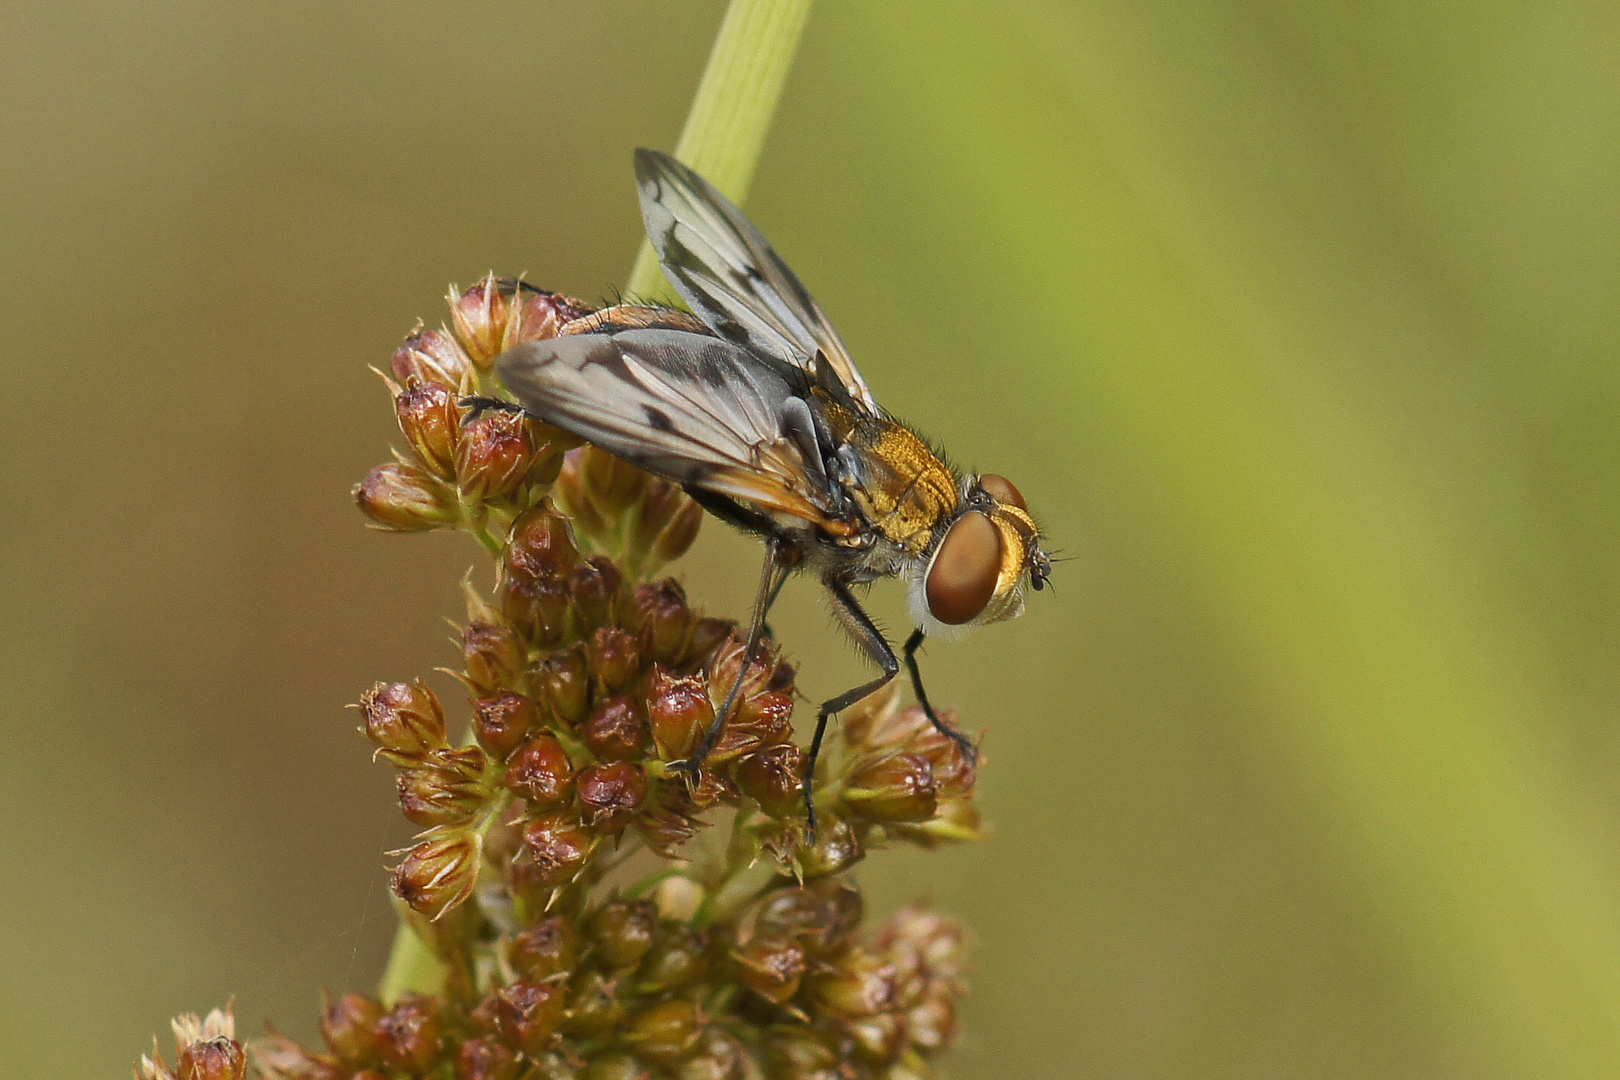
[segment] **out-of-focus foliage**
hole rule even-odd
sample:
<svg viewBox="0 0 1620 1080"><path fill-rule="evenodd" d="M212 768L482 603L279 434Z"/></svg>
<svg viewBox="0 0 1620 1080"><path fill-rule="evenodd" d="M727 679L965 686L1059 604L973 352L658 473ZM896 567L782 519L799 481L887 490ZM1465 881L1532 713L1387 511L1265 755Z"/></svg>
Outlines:
<svg viewBox="0 0 1620 1080"><path fill-rule="evenodd" d="M980 793L992 840L869 881L875 898L929 893L979 936L953 1076L1601 1077L1620 1066L1620 808L1616 801L1620 546L1620 236L1620 15L1602 5L822 2L755 180L749 210L831 313L880 399L968 463L1011 475L1069 557L1025 619L928 650L931 691L991 727ZM446 536L406 542L356 529L346 491L389 435L358 360L387 358L407 317L490 268L591 298L622 282L638 237L629 148L672 145L721 11L711 4L219 5L39 5L12 13L0 126L13 168L0 174L6 324L4 638L7 844L0 872L0 1028L11 1076L48 1077L117 1071L169 1015L236 997L241 1030L268 1015L302 1038L316 987L369 990L391 931L378 850L397 845L389 770L367 766L342 704L377 678L402 678L443 661L420 594L478 559ZM829 693L855 671L807 587L790 587L772 624ZM739 610L752 586L753 549L709 528L686 585L705 604Z"/></svg>

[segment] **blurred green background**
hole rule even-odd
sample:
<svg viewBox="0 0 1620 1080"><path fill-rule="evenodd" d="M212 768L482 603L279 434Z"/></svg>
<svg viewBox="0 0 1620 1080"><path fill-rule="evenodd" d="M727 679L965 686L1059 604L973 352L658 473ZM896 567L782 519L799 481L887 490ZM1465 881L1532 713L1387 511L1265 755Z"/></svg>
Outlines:
<svg viewBox="0 0 1620 1080"><path fill-rule="evenodd" d="M990 731L981 783L993 838L967 850L874 856L865 876L879 907L922 895L965 917L977 933L976 972L953 1077L1542 1077L1620 1076L1620 546L1620 7L1595 3L890 2L823 1L816 10L755 183L750 211L831 313L880 399L972 465L1013 476L1068 560L1022 620L928 652L932 693ZM380 853L404 838L387 768L372 764L344 706L370 684L448 664L458 576L481 558L466 538L368 533L347 494L395 436L374 374L417 317L439 321L443 286L493 269L588 297L607 296L626 275L639 235L629 149L672 146L722 10L720 2L163 3L10 5L0 87L0 305L4 305L3 764L0 792L0 1071L17 1078L119 1075L173 1014L235 999L242 1026L312 1035L317 990L371 987L391 933ZM862 671L802 582L775 619L812 695L840 689ZM712 525L683 572L695 597L740 614L754 581L754 549ZM904 611L893 587L875 605L897 627Z"/></svg>

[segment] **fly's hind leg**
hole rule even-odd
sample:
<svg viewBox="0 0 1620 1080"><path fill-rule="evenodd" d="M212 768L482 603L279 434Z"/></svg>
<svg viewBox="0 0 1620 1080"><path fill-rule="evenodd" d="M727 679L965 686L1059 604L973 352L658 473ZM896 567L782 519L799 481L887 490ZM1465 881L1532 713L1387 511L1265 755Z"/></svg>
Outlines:
<svg viewBox="0 0 1620 1080"><path fill-rule="evenodd" d="M916 698L933 726L938 732L954 741L967 763L971 766L976 764L978 753L977 747L966 735L947 724L940 718L928 699L922 681L916 655L925 638L925 631L919 627L907 639L902 650L905 664L908 670Z"/></svg>
<svg viewBox="0 0 1620 1080"><path fill-rule="evenodd" d="M827 700L820 707L803 778L803 791L807 816L807 843L814 843L817 819L813 791L816 768L829 717L858 702L890 682L899 672L899 662L892 648L851 592L847 583L835 577L826 577L824 583L831 598L835 615L857 644L884 671L881 676Z"/></svg>

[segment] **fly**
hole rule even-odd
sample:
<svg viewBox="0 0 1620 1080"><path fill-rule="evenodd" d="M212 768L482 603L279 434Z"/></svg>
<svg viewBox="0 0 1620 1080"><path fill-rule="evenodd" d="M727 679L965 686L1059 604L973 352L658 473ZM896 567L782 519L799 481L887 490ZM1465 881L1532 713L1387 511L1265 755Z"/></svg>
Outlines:
<svg viewBox="0 0 1620 1080"><path fill-rule="evenodd" d="M1051 572L1040 534L1017 487L1001 475L959 473L911 429L881 410L819 306L755 227L713 186L669 155L639 148L634 161L646 231L667 277L692 313L644 305L618 305L571 325L571 333L514 347L495 361L501 379L526 411L682 488L711 514L765 541L765 559L751 617L742 672L754 659L770 607L788 576L800 570L817 575L840 624L882 674L820 704L803 784L808 830L815 834L813 778L828 719L888 683L904 665L927 719L974 764L978 750L969 738L942 721L926 696L915 655L927 636L1015 617L1023 611L1023 582L1038 592ZM889 576L905 581L914 628L898 654L861 606L856 589ZM716 743L741 687L741 673L692 756L671 766L695 774Z"/></svg>

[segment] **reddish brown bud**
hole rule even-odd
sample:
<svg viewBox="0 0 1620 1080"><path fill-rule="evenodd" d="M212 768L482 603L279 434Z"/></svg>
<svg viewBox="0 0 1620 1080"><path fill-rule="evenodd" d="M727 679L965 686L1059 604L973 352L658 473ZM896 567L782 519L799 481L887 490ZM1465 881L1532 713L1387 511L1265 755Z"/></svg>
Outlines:
<svg viewBox="0 0 1620 1080"><path fill-rule="evenodd" d="M600 971L591 971L578 979L569 1000L563 1028L571 1034L589 1036L620 1029L625 1007L615 994L616 982ZM594 1064L590 1076L596 1075Z"/></svg>
<svg viewBox="0 0 1620 1080"><path fill-rule="evenodd" d="M712 666L714 656L723 645L735 638L738 626L732 621L713 618L702 618L695 622L692 629L687 652L690 659L701 663L706 666Z"/></svg>
<svg viewBox="0 0 1620 1080"><path fill-rule="evenodd" d="M376 1031L378 1048L385 1063L400 1069L425 1072L436 1063L443 1049L443 1027L437 1015L436 1000L426 995L406 994L379 1020Z"/></svg>
<svg viewBox="0 0 1620 1080"><path fill-rule="evenodd" d="M682 659L693 619L683 589L672 578L661 582L641 585L633 593L627 609L627 625L638 634L644 650L651 659L662 664L673 666Z"/></svg>
<svg viewBox="0 0 1620 1080"><path fill-rule="evenodd" d="M813 844L801 847L796 854L800 872L804 878L813 878L837 873L853 865L863 857L864 851L859 834L848 822L841 819L824 817L819 824Z"/></svg>
<svg viewBox="0 0 1620 1080"><path fill-rule="evenodd" d="M475 378L470 360L456 343L438 330L425 330L412 334L394 355L390 365L396 380L404 386L430 383L440 385L456 395L471 393Z"/></svg>
<svg viewBox="0 0 1620 1080"><path fill-rule="evenodd" d="M553 888L570 883L584 866L596 842L579 824L570 811L554 811L525 821L522 830L524 848L533 869L525 883L538 888Z"/></svg>
<svg viewBox="0 0 1620 1080"><path fill-rule="evenodd" d="M520 694L506 693L477 699L474 703L473 731L479 743L497 760L505 760L517 746L521 744L531 729L539 726L540 716L538 707L532 699Z"/></svg>
<svg viewBox="0 0 1620 1080"><path fill-rule="evenodd" d="M677 858L676 850L698 832L705 824L697 815L700 808L687 791L683 780L675 779L662 782L656 798L651 800L635 818L636 829L650 848L664 858Z"/></svg>
<svg viewBox="0 0 1620 1080"><path fill-rule="evenodd" d="M684 922L667 921L661 927L653 947L638 968L634 987L638 993L651 994L680 989L701 979L707 968L708 936Z"/></svg>
<svg viewBox="0 0 1620 1080"><path fill-rule="evenodd" d="M937 802L932 765L925 758L909 753L889 753L858 763L842 793L842 797L853 810L869 820L885 823L912 823L926 821L934 816Z"/></svg>
<svg viewBox="0 0 1620 1080"><path fill-rule="evenodd" d="M461 414L457 395L435 381L409 385L395 399L396 414L402 432L423 466L441 480L453 480L455 476L455 454L461 427Z"/></svg>
<svg viewBox="0 0 1620 1080"><path fill-rule="evenodd" d="M402 811L408 820L423 827L465 823L481 809L491 794L483 776L488 763L485 752L475 745L431 751L420 765L403 770L398 778L398 792Z"/></svg>
<svg viewBox="0 0 1620 1080"><path fill-rule="evenodd" d="M513 523L504 557L504 566L508 577L521 580L566 583L579 557L566 520L559 516L544 503L523 513Z"/></svg>
<svg viewBox="0 0 1620 1080"><path fill-rule="evenodd" d="M522 745L510 760L504 779L505 786L535 807L545 807L560 804L569 797L574 773L572 764L559 740L551 732L541 731Z"/></svg>
<svg viewBox="0 0 1620 1080"><path fill-rule="evenodd" d="M593 556L576 565L570 577L570 593L577 620L583 631L615 622L624 578L612 561L602 556Z"/></svg>
<svg viewBox="0 0 1620 1080"><path fill-rule="evenodd" d="M498 1032L509 1044L529 1055L546 1049L562 1018L565 1002L563 989L554 984L519 980L500 988L495 995L494 1018Z"/></svg>
<svg viewBox="0 0 1620 1080"><path fill-rule="evenodd" d="M617 696L603 701L594 708L579 729L580 736L587 746L600 760L627 761L640 757L648 741L649 733L647 721L641 714L637 703L627 696Z"/></svg>
<svg viewBox="0 0 1620 1080"><path fill-rule="evenodd" d="M778 819L794 818L803 812L803 780L805 768L805 754L796 744L789 742L767 746L743 758L736 767L734 774L742 793L755 800L764 812Z"/></svg>
<svg viewBox="0 0 1620 1080"><path fill-rule="evenodd" d="M604 904L591 919L590 935L601 961L610 968L627 968L639 963L652 948L658 925L656 905L649 901L616 900Z"/></svg>
<svg viewBox="0 0 1620 1080"><path fill-rule="evenodd" d="M502 343L505 348L555 336L563 324L588 314L594 309L580 301L564 295L533 289L520 283L512 283L516 290L517 307L510 320Z"/></svg>
<svg viewBox="0 0 1620 1080"><path fill-rule="evenodd" d="M566 453L552 488L553 498L583 535L605 541L610 531L608 523L592 502L582 464L584 448L577 448Z"/></svg>
<svg viewBox="0 0 1620 1080"><path fill-rule="evenodd" d="M475 832L458 830L449 834L424 841L411 848L393 873L392 886L394 892L414 910L435 920L471 895L477 881L480 843Z"/></svg>
<svg viewBox="0 0 1620 1080"><path fill-rule="evenodd" d="M588 712L590 700L590 680L585 652L581 646L575 646L548 655L539 667L538 680L546 702L560 720L572 726L578 724Z"/></svg>
<svg viewBox="0 0 1620 1080"><path fill-rule="evenodd" d="M660 1064L673 1065L691 1054L696 1048L703 1029L703 1022L695 1004L689 1000L677 998L654 1005L641 1013L635 1020L626 1036L626 1040L635 1046L640 1055Z"/></svg>
<svg viewBox="0 0 1620 1080"><path fill-rule="evenodd" d="M519 688L521 678L527 663L526 649L516 634L507 626L485 621L473 621L462 629L461 638L464 660L468 681L482 695L494 695L501 691Z"/></svg>
<svg viewBox="0 0 1620 1080"><path fill-rule="evenodd" d="M685 760L695 749L714 718L714 705L709 696L707 679L703 676L674 677L656 668L650 681L646 705L651 732L660 758L666 761Z"/></svg>
<svg viewBox="0 0 1620 1080"><path fill-rule="evenodd" d="M519 1063L514 1051L499 1039L484 1036L465 1040L457 1049L455 1063L455 1080L515 1080L519 1072Z"/></svg>
<svg viewBox="0 0 1620 1080"><path fill-rule="evenodd" d="M374 468L352 492L357 505L375 524L389 530L407 532L425 531L452 525L459 519L459 510L452 491L419 466L405 463L390 463Z"/></svg>
<svg viewBox="0 0 1620 1080"><path fill-rule="evenodd" d="M551 916L538 923L526 927L513 936L507 943L507 958L512 968L529 980L541 981L558 974L571 972L577 964L577 945L573 922L560 916Z"/></svg>
<svg viewBox="0 0 1620 1080"><path fill-rule="evenodd" d="M566 632L569 607L566 585L560 582L509 579L502 584L497 595L502 616L527 637L543 647L556 645Z"/></svg>
<svg viewBox="0 0 1620 1080"><path fill-rule="evenodd" d="M591 636L586 645L587 659L597 686L605 693L614 693L629 685L640 674L641 658L639 645L634 635L619 627L599 627Z"/></svg>
<svg viewBox="0 0 1620 1080"><path fill-rule="evenodd" d="M450 305L452 329L457 341L474 364L481 370L489 370L496 356L501 352L514 305L511 297L505 294L491 274L459 294L453 289L446 299Z"/></svg>
<svg viewBox="0 0 1620 1080"><path fill-rule="evenodd" d="M436 694L420 678L412 683L377 684L362 696L360 707L364 718L363 733L378 749L376 753L397 766L408 766L422 761L430 751L447 747L445 718Z"/></svg>
<svg viewBox="0 0 1620 1080"><path fill-rule="evenodd" d="M321 1037L339 1059L351 1065L359 1065L375 1060L378 1052L375 1028L384 1011L379 1002L363 995L351 993L334 1000L323 993L323 1007L319 1024Z"/></svg>
<svg viewBox="0 0 1620 1080"><path fill-rule="evenodd" d="M233 1039L217 1038L189 1045L180 1053L176 1070L177 1080L245 1080L247 1060L243 1047Z"/></svg>
<svg viewBox="0 0 1620 1080"><path fill-rule="evenodd" d="M645 798L647 784L645 772L641 766L620 760L591 765L581 772L578 781L578 796L582 809L582 824L600 834L617 833L627 825Z"/></svg>
<svg viewBox="0 0 1620 1080"><path fill-rule="evenodd" d="M775 1004L783 1004L797 993L806 969L806 954L801 944L786 938L762 938L748 942L736 949L731 954L743 983L756 993Z"/></svg>
<svg viewBox="0 0 1620 1080"><path fill-rule="evenodd" d="M454 465L459 488L464 498L469 501L506 499L514 496L526 481L540 454L534 432L524 414L494 410L465 425L456 446Z"/></svg>

